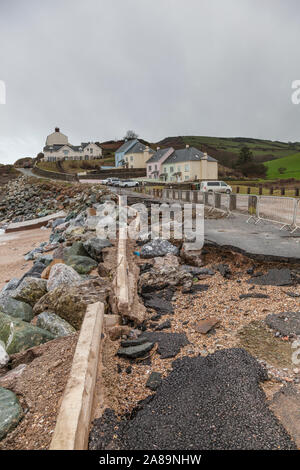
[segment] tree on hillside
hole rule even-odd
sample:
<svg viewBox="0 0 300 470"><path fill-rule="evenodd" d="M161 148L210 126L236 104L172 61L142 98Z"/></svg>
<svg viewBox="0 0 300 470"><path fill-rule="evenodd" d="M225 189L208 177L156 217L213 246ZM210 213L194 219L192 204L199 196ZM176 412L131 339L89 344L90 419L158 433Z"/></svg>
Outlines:
<svg viewBox="0 0 300 470"><path fill-rule="evenodd" d="M129 130L126 132L126 136L125 134L124 139L130 140L131 139L135 139L139 136L138 135L135 131L131 130Z"/></svg>
<svg viewBox="0 0 300 470"><path fill-rule="evenodd" d="M239 158L237 164L237 166L240 166L253 161L253 156L252 152L247 146L243 146L240 150L239 154Z"/></svg>

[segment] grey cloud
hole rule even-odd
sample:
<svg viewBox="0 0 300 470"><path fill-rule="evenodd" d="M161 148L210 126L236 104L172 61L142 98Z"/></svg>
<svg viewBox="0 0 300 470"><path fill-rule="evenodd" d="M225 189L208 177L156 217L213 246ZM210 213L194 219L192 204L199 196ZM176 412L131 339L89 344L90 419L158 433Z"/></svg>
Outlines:
<svg viewBox="0 0 300 470"><path fill-rule="evenodd" d="M280 140L300 140L298 128L300 107L291 103L291 82L300 78L298 45L300 37L298 23L300 4L295 0L161 0L44 0L0 0L0 80L5 80L7 88L7 105L0 105L0 162L12 162L23 156L35 156L41 149L48 134L58 125L74 144L89 140L104 140L122 137L127 129L134 129L147 140L156 141L170 135L250 136Z"/></svg>

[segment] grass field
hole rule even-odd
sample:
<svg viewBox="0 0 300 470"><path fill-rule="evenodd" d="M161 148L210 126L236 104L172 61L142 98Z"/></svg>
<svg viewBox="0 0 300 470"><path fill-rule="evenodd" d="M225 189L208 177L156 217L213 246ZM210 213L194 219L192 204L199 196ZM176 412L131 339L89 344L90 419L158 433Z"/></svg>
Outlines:
<svg viewBox="0 0 300 470"><path fill-rule="evenodd" d="M291 178L300 179L300 152L292 155L282 158L270 161L264 163L267 168L267 179L284 179ZM279 171L280 168L285 169L282 174Z"/></svg>
<svg viewBox="0 0 300 470"><path fill-rule="evenodd" d="M185 143L191 146L200 147L203 145L209 146L218 151L231 152L229 153L239 154L241 147L246 145L253 153L254 157L277 158L283 157L294 154L295 152L300 151L300 143L291 144L284 142L266 140L247 138L222 138L216 137L194 136L184 136L183 139Z"/></svg>

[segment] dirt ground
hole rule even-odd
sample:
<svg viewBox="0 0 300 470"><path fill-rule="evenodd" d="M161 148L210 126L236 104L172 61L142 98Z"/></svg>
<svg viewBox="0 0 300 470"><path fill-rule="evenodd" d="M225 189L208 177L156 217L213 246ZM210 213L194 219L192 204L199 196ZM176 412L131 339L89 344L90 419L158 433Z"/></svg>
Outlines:
<svg viewBox="0 0 300 470"><path fill-rule="evenodd" d="M24 261L24 255L31 250L39 245L41 242L48 241L51 231L50 229L41 229L36 229L20 232L4 234L0 233L0 290L11 279L15 277L19 278L32 267L33 261Z"/></svg>
<svg viewBox="0 0 300 470"><path fill-rule="evenodd" d="M78 337L78 333L70 336L59 338L29 350L23 353L19 353L11 356L14 367L20 364L27 363L27 366L23 373L17 380L16 384L12 389L19 398L24 414L23 418L15 430L8 434L6 438L1 441L0 446L0 450L44 450L48 448L50 444L56 423L56 419L71 367L74 353Z"/></svg>

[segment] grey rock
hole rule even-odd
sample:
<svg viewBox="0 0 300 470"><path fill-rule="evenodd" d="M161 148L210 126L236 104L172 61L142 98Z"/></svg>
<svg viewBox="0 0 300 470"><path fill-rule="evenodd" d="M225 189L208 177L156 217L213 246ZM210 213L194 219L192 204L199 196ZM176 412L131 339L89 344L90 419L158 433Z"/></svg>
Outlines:
<svg viewBox="0 0 300 470"><path fill-rule="evenodd" d="M22 351L24 351L32 347L37 346L50 340L54 339L54 335L47 331L32 325L28 323L0 312L0 340L3 341L6 350L8 354L13 354Z"/></svg>
<svg viewBox="0 0 300 470"><path fill-rule="evenodd" d="M67 251L65 256L67 257L76 256L89 256L87 252L84 247L83 243L81 242L74 242L70 248Z"/></svg>
<svg viewBox="0 0 300 470"><path fill-rule="evenodd" d="M71 285L76 282L81 281L80 275L70 266L60 263L58 263L52 266L47 284L47 287L48 293L62 284Z"/></svg>
<svg viewBox="0 0 300 470"><path fill-rule="evenodd" d="M16 395L11 391L4 388L0 387L0 440L2 439L17 426L22 416L22 409L20 405L19 401Z"/></svg>
<svg viewBox="0 0 300 470"><path fill-rule="evenodd" d="M98 266L98 263L91 258L90 257L82 256L71 256L66 260L66 264L70 266L76 271L80 274L88 274L94 269Z"/></svg>
<svg viewBox="0 0 300 470"><path fill-rule="evenodd" d="M160 385L162 381L162 378L161 373L157 372L151 372L146 384L146 387L152 390L152 391L156 391Z"/></svg>
<svg viewBox="0 0 300 470"><path fill-rule="evenodd" d="M87 253L88 253L90 257L99 262L102 261L102 250L107 247L111 247L112 245L110 241L106 239L95 238L91 238L93 239L88 240L84 243L84 247Z"/></svg>
<svg viewBox="0 0 300 470"><path fill-rule="evenodd" d="M76 332L75 328L72 327L68 322L61 318L59 316L52 312L45 311L37 316L37 321L36 326L48 331L56 337L68 336Z"/></svg>
<svg viewBox="0 0 300 470"><path fill-rule="evenodd" d="M33 319L34 316L32 308L30 305L24 302L17 300L12 297L8 296L3 296L5 297L0 298L0 311L9 315L13 317L18 318L24 321L29 322Z"/></svg>
<svg viewBox="0 0 300 470"><path fill-rule="evenodd" d="M155 239L144 245L143 246L141 250L140 255L142 258L150 258L164 256L170 253L171 254L178 255L179 251L177 247L173 245L168 241L163 239L157 238L155 238Z"/></svg>
<svg viewBox="0 0 300 470"><path fill-rule="evenodd" d="M146 338L140 338L139 336L139 338L127 340L123 340L121 343L121 346L125 348L127 347L136 346L143 344L147 342Z"/></svg>
<svg viewBox="0 0 300 470"><path fill-rule="evenodd" d="M154 344L154 343L150 342L146 342L136 346L130 346L125 348L123 347L119 348L118 352L117 353L118 356L130 359L139 358L137 357L142 357L153 348Z"/></svg>
<svg viewBox="0 0 300 470"><path fill-rule="evenodd" d="M14 292L13 297L17 300L27 303L33 307L37 301L47 293L47 284L46 280L32 277L26 277L20 284Z"/></svg>
<svg viewBox="0 0 300 470"><path fill-rule="evenodd" d="M52 228L53 230L59 226L60 225L64 223L65 223L66 219L64 218L59 218L55 220L52 223Z"/></svg>
<svg viewBox="0 0 300 470"><path fill-rule="evenodd" d="M19 283L20 282L18 278L13 278L6 284L0 292L0 298L4 295L9 295L12 291L16 289Z"/></svg>

